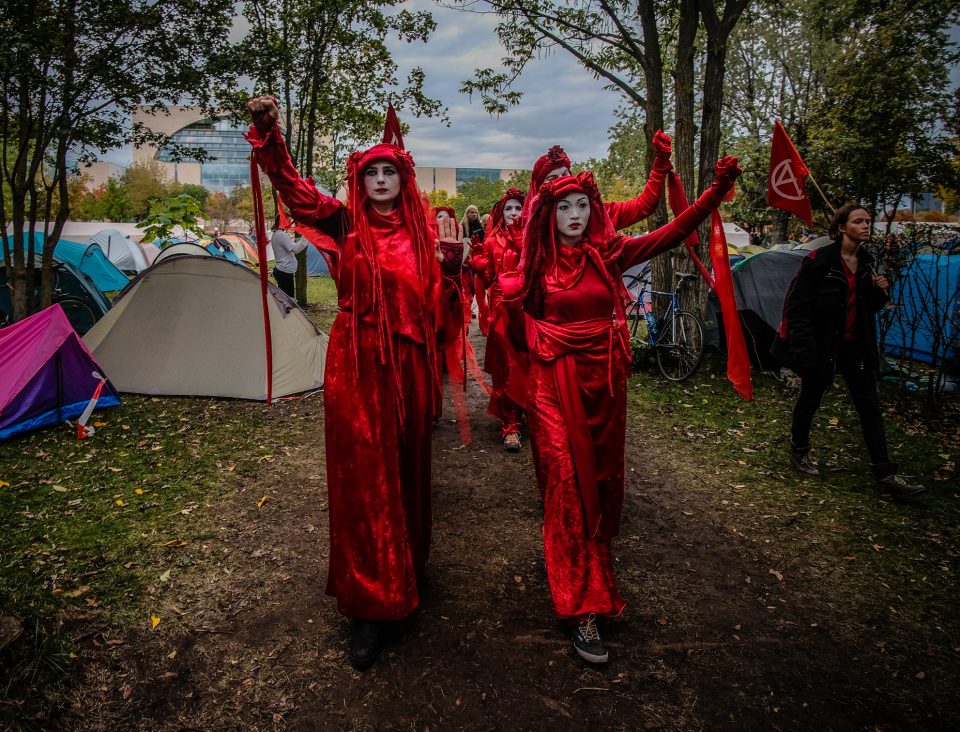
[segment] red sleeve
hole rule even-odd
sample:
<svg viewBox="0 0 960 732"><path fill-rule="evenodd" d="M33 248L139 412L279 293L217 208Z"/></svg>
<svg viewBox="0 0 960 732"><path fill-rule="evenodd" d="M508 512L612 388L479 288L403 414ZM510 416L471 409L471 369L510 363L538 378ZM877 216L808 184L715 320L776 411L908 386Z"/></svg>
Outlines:
<svg viewBox="0 0 960 732"><path fill-rule="evenodd" d="M672 169L669 153L657 155L649 176L639 196L631 201L605 203L607 212L616 230L626 228L653 215L657 209L663 193L667 173Z"/></svg>
<svg viewBox="0 0 960 732"><path fill-rule="evenodd" d="M732 182L723 182L718 179L698 199L671 222L646 235L625 238L620 256L620 265L624 271L678 245L720 205L723 196L732 186Z"/></svg>
<svg viewBox="0 0 960 732"><path fill-rule="evenodd" d="M283 137L277 125L272 125L268 131L262 132L255 126L251 126L245 137L252 147L258 163L280 195L296 221L310 225L316 225L321 221L335 215L343 215L345 209L343 203L337 199L323 194L314 185L312 178L306 180L300 176L292 162Z"/></svg>

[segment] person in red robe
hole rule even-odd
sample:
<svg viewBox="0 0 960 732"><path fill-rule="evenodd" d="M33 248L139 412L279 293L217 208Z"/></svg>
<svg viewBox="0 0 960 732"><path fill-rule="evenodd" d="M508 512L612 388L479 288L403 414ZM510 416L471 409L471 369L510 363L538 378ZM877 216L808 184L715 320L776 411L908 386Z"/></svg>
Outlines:
<svg viewBox="0 0 960 732"><path fill-rule="evenodd" d="M505 303L517 314L522 306L530 356L529 384L526 407L534 461L544 511L543 532L545 559L553 606L557 617L574 625L573 647L587 661L605 663L609 656L598 629L597 617L619 617L626 604L618 591L611 556L611 541L618 531L624 494L624 455L626 412L626 383L629 371L630 351L624 306L617 287L623 271L681 243L719 204L740 173L735 157L718 161L715 181L694 203L667 225L640 237L618 236L590 173L561 177L543 186L524 232L524 261L520 272L499 277Z"/></svg>
<svg viewBox="0 0 960 732"><path fill-rule="evenodd" d="M407 151L389 143L351 154L347 164L347 204L324 194L297 173L277 124L279 111L275 97L261 96L247 102L254 122L246 136L259 163L304 233L327 256L337 288L339 311L329 333L324 398L330 541L327 593L335 597L339 612L353 620L348 658L357 669L371 666L380 654L382 623L407 618L419 605L419 591L431 542L431 428L440 406L436 321L440 295L440 244L428 204L416 186L413 160ZM446 244L459 244L456 221L439 230Z"/></svg>
<svg viewBox="0 0 960 732"><path fill-rule="evenodd" d="M489 300L486 350L484 357L484 370L491 375L493 383L488 412L500 421L504 448L509 452L518 452L521 448L520 432L526 393L527 354L517 347L516 339L510 334L510 320L503 306L498 277L502 272L515 272L519 264L522 246L522 230L520 219L525 194L516 188L511 188L492 208L484 242L473 245L470 263Z"/></svg>
<svg viewBox="0 0 960 732"><path fill-rule="evenodd" d="M664 189L667 174L672 170L672 139L659 129L653 136L652 141L655 155L651 171L641 193L634 199L622 202L604 202L604 208L615 230L621 230L650 217L658 208ZM571 160L561 146L555 145L536 161L533 168L523 212L523 220L527 221L536 204L537 194L543 184L562 176L570 175Z"/></svg>

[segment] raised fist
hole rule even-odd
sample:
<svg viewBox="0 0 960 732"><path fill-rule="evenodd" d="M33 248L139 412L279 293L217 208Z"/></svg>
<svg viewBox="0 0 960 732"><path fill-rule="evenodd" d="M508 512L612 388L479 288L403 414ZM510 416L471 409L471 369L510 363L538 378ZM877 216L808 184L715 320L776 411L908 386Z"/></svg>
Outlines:
<svg viewBox="0 0 960 732"><path fill-rule="evenodd" d="M716 181L724 187L730 186L744 171L739 167L737 158L732 156L725 156L716 162Z"/></svg>
<svg viewBox="0 0 960 732"><path fill-rule="evenodd" d="M654 135L652 139L652 143L658 156L663 155L669 157L672 153L672 140L669 135L668 135L661 130L658 130Z"/></svg>
<svg viewBox="0 0 960 732"><path fill-rule="evenodd" d="M247 107L250 112L252 120L254 124L260 132L267 132L277 121L279 117L279 101L274 95L264 95L251 98L247 102Z"/></svg>

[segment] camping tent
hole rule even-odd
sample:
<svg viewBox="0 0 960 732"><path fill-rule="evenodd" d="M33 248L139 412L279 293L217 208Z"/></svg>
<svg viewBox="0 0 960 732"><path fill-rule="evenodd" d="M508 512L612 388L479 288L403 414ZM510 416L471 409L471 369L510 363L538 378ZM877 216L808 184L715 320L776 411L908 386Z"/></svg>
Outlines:
<svg viewBox="0 0 960 732"><path fill-rule="evenodd" d="M154 265L176 255L209 256L213 256L206 248L194 243L181 242L170 246L162 250L157 256L154 261Z"/></svg>
<svg viewBox="0 0 960 732"><path fill-rule="evenodd" d="M134 273L141 272L149 266L143 252L131 238L116 229L106 228L91 236L88 243L98 245L104 251L108 258L112 262L121 270Z"/></svg>
<svg viewBox="0 0 960 732"><path fill-rule="evenodd" d="M728 244L738 248L742 246L750 244L750 236L748 232L732 222L723 222L724 235Z"/></svg>
<svg viewBox="0 0 960 732"><path fill-rule="evenodd" d="M798 251L802 253L818 249L831 243L832 239L828 236L821 236L801 243L792 248L794 251Z"/></svg>
<svg viewBox="0 0 960 732"><path fill-rule="evenodd" d="M923 254L915 257L901 273L894 285L890 301L893 307L889 312L893 315L885 341L885 348L888 353L930 363L938 356L948 363L960 357L960 268L960 256ZM938 326L942 329L942 345L935 349L934 336Z"/></svg>
<svg viewBox="0 0 960 732"><path fill-rule="evenodd" d="M734 266L732 274L736 301L746 344L752 362L763 368L771 368L777 366L769 352L782 316L783 303L790 284L798 271L805 251L766 251L745 259ZM712 317L707 320L717 323L718 329L722 327L722 317L716 297L711 293L709 303ZM707 339L716 345L725 343L722 333L706 333Z"/></svg>
<svg viewBox="0 0 960 732"><path fill-rule="evenodd" d="M56 261L68 263L91 279L101 293L123 290L129 280L106 256L98 246L81 244L73 241L62 239L54 246L54 257ZM43 232L34 232L34 253L42 252L44 246L45 236Z"/></svg>
<svg viewBox="0 0 960 732"><path fill-rule="evenodd" d="M76 417L83 411L96 388L99 379L92 374L101 370L70 324L59 305L53 306L0 330L0 440L28 431ZM108 380L97 403L98 408L118 405L120 401L114 386Z"/></svg>
<svg viewBox="0 0 960 732"><path fill-rule="evenodd" d="M309 245L305 248L307 261L307 272L308 276L316 276L329 275L329 269L326 261L317 248L313 245Z"/></svg>
<svg viewBox="0 0 960 732"><path fill-rule="evenodd" d="M260 400L266 399L266 361L264 324L259 277L254 271L215 257L177 257L165 258L135 279L115 300L113 310L86 335L85 342L121 391L152 394L231 397ZM327 340L284 292L271 285L268 292L269 323L272 342L272 395L276 397L322 387Z"/></svg>

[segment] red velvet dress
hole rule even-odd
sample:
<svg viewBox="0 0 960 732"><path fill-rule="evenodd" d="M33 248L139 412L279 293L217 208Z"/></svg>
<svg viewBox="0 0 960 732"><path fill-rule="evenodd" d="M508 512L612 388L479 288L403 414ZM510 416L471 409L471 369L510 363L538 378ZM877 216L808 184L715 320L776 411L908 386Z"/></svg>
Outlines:
<svg viewBox="0 0 960 732"><path fill-rule="evenodd" d="M626 390L630 353L622 302L614 295L622 271L679 244L689 231L669 224L653 233L635 238L619 237L599 251L586 243L573 247L558 246L557 270L545 276L542 313L527 313L527 338L530 350L529 390L526 407L535 467L544 509L543 535L546 567L554 610L560 620L573 620L591 613L611 617L620 616L626 605L617 588L609 543L619 530L624 491L624 454L626 411Z"/></svg>
<svg viewBox="0 0 960 732"><path fill-rule="evenodd" d="M526 397L529 362L527 354L516 347L516 334L511 337L510 328L511 322L503 303L502 291L497 280L502 272L516 272L519 263L522 240L522 229L518 226L506 227L501 225L487 236L483 245L483 256L473 258L473 266L488 295L490 306L488 320L487 344L484 359L484 370L491 375L493 384L488 412L500 420L504 436L520 429Z"/></svg>
<svg viewBox="0 0 960 732"><path fill-rule="evenodd" d="M336 597L339 612L351 618L376 621L403 619L419 605L418 581L427 560L431 536L431 428L439 407L434 324L439 300L439 266L434 256L417 258L410 233L399 208L386 216L367 209L376 267L372 267L360 245L356 228L348 222L346 235L334 236L339 312L330 331L324 386L325 436L329 501L330 551L327 593ZM290 160L282 137L275 127L265 136L252 128L247 138L255 148L257 159L297 221L312 226L322 226L328 218L344 215L343 203L320 193L311 183L300 178ZM374 294L378 287L388 308L380 312Z"/></svg>

